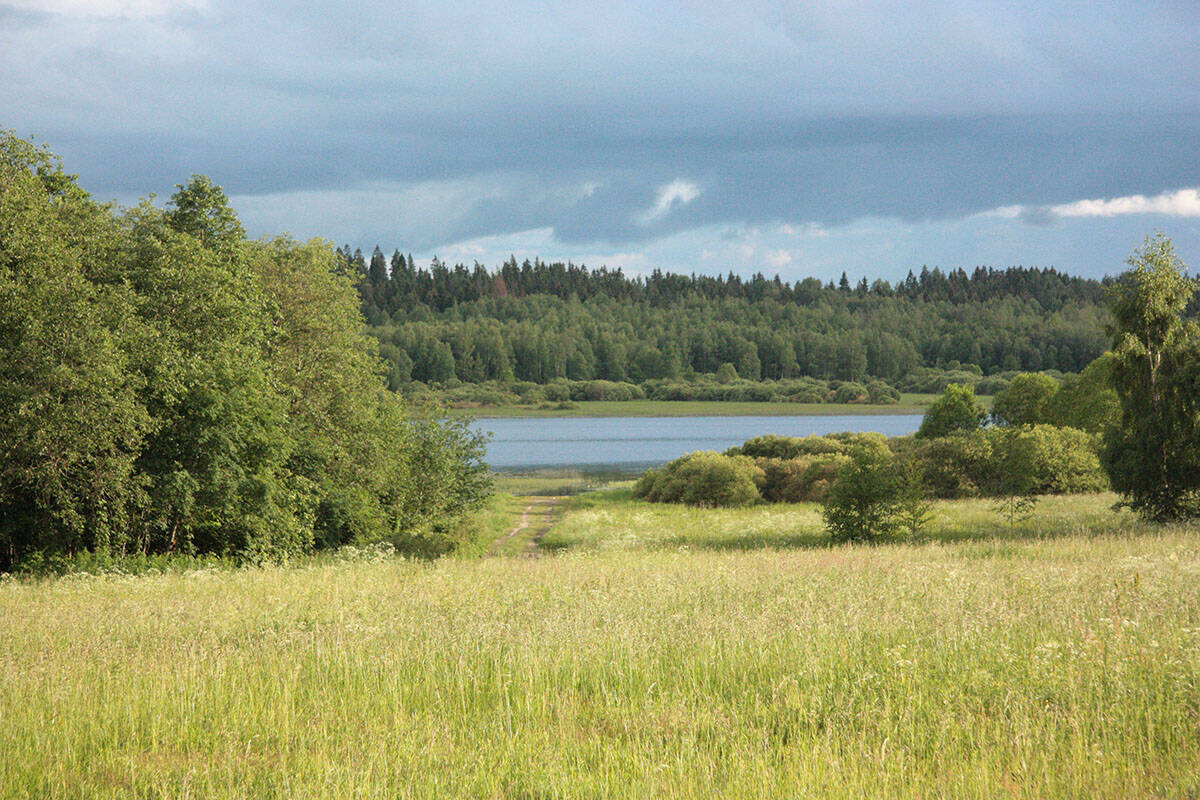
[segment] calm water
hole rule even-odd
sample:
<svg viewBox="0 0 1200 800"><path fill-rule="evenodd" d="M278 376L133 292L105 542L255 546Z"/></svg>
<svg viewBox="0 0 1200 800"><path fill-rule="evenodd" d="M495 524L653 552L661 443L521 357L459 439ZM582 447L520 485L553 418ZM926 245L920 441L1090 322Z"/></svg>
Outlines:
<svg viewBox="0 0 1200 800"><path fill-rule="evenodd" d="M798 436L846 431L884 433L890 435L902 435L915 432L923 418L919 415L763 416L757 417L658 417L540 418L488 419L477 421L476 428L493 433L486 460L496 470L523 470L561 468L592 470L632 470L661 464L694 450L724 450L759 435L773 434Z"/></svg>

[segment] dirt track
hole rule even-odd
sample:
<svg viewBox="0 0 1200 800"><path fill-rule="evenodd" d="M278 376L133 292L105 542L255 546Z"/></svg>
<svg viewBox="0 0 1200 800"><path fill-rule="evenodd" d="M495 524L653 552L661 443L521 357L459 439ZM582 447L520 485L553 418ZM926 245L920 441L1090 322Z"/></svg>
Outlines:
<svg viewBox="0 0 1200 800"><path fill-rule="evenodd" d="M524 540L526 544L519 555L535 558L538 554L538 544L548 531L553 527L554 513L560 506L565 498L556 496L539 498L529 503L523 511L517 525L507 534L496 541L492 548L491 555L498 555L512 544L514 539Z"/></svg>

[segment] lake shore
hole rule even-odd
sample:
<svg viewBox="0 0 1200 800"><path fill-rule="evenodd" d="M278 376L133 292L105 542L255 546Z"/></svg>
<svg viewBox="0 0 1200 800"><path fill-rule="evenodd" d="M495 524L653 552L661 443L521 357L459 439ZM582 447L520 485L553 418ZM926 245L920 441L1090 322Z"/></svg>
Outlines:
<svg viewBox="0 0 1200 800"><path fill-rule="evenodd" d="M641 400L623 401L575 401L567 408L542 408L524 405L446 409L446 415L453 417L498 418L615 417L763 416L891 415L921 414L938 395L930 394L904 394L897 405L771 402L686 401ZM990 404L991 397L981 399Z"/></svg>

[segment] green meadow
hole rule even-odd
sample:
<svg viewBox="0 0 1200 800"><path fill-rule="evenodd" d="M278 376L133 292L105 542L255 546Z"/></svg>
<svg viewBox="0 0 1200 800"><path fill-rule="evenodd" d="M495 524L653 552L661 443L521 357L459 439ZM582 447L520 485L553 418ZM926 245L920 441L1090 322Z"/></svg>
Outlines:
<svg viewBox="0 0 1200 800"><path fill-rule="evenodd" d="M531 553L418 561L359 558L292 566L0 582L0 798L398 798L1197 797L1200 789L1200 528L1150 526L1112 508L1113 495L1042 499L1032 519L1011 527L983 502L939 502L928 535L918 542L832 547L825 540L815 506L770 506L722 512L645 504L618 490L574 497ZM529 501L508 495L477 514L476 524L498 538Z"/></svg>

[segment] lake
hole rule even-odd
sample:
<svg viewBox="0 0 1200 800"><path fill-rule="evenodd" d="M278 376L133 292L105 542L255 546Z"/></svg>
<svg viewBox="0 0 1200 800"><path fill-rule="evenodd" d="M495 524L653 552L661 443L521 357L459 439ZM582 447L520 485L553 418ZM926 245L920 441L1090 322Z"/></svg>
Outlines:
<svg viewBox="0 0 1200 800"><path fill-rule="evenodd" d="M765 416L755 417L597 417L488 419L476 421L474 428L494 434L488 446L487 460L494 470L517 471L544 469L572 469L601 471L632 471L662 464L694 450L725 450L758 435L771 434L798 436L848 431L905 435L917 431L923 415L896 415Z"/></svg>

